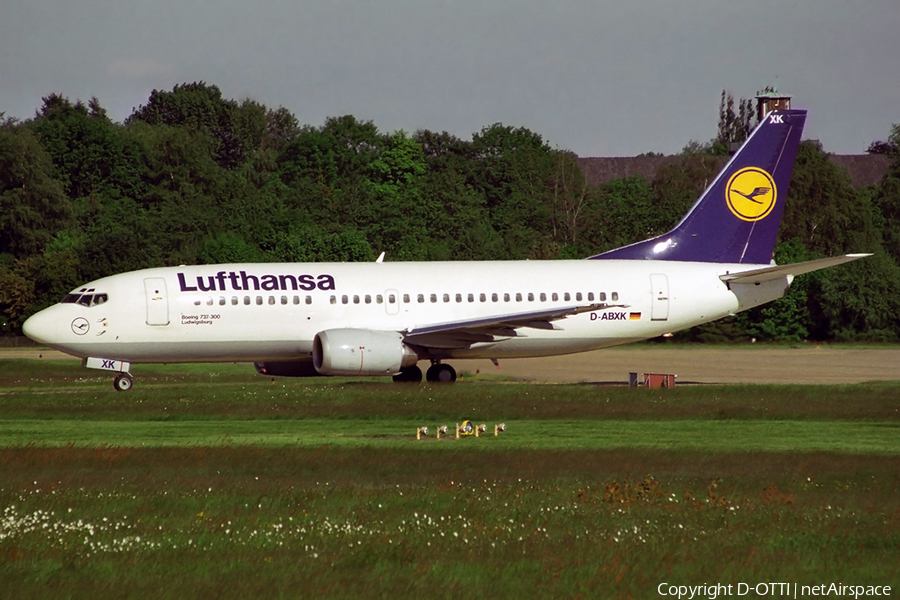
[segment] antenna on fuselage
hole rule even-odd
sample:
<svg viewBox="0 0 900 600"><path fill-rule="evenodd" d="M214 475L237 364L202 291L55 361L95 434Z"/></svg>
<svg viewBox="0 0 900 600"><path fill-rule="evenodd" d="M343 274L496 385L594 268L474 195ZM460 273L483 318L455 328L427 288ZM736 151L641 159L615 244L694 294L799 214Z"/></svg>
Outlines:
<svg viewBox="0 0 900 600"><path fill-rule="evenodd" d="M375 262L378 263L382 263L384 259L385 255L385 251L383 251L376 260Z"/></svg>

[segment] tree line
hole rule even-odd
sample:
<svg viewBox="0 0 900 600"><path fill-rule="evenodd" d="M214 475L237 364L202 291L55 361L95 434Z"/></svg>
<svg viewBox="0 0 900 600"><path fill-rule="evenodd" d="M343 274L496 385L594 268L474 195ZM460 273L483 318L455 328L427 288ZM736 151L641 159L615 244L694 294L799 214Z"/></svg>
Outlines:
<svg viewBox="0 0 900 600"><path fill-rule="evenodd" d="M238 262L372 261L382 251L394 261L537 259L580 258L666 232L686 212L718 170L718 156L750 130L743 104L735 116L730 95L720 111L719 136L707 144L688 144L679 161L660 170L652 181L636 176L590 186L571 152L552 148L535 132L498 123L483 128L467 141L442 131L380 132L373 123L346 116L329 118L322 126L301 125L287 109L224 98L218 87L199 82L155 92L122 123L112 122L97 99L73 102L57 93L46 97L32 120L0 119L0 330L19 333L23 320L86 281L124 271L169 265ZM869 148L892 156L892 166L879 184L856 189L820 146L805 141L799 150L776 253L778 263L851 252L873 252L874 257L799 278L785 298L761 308L680 335L693 340L897 340L900 335L900 128L895 125L886 140Z"/></svg>

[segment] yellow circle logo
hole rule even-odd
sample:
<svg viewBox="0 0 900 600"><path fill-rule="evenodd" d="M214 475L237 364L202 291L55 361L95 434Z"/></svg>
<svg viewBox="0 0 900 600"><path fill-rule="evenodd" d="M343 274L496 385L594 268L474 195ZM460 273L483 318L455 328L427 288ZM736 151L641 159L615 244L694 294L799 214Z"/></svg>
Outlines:
<svg viewBox="0 0 900 600"><path fill-rule="evenodd" d="M731 212L740 219L751 222L763 219L770 213L775 205L777 194L775 183L771 175L764 170L756 167L748 167L738 171L730 178L726 187L726 202Z"/></svg>

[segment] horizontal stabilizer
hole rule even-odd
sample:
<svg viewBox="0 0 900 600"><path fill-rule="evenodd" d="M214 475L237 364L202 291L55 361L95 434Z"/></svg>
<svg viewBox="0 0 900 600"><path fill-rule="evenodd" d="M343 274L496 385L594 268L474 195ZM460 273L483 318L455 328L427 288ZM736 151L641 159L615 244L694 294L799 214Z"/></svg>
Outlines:
<svg viewBox="0 0 900 600"><path fill-rule="evenodd" d="M851 254L784 265L777 265L734 273L728 273L718 276L721 280L727 283L759 283L787 276L795 276L860 259L872 255L863 253L859 254Z"/></svg>

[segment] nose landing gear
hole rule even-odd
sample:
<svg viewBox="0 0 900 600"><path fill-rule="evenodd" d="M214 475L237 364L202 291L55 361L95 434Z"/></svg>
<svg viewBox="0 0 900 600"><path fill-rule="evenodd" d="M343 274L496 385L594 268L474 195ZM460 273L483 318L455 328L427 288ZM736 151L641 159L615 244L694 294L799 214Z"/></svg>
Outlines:
<svg viewBox="0 0 900 600"><path fill-rule="evenodd" d="M133 383L133 377L128 373L122 373L114 379L114 383L113 383L115 390L121 392L125 392L131 390Z"/></svg>

